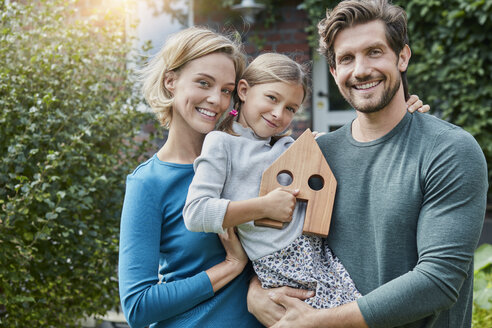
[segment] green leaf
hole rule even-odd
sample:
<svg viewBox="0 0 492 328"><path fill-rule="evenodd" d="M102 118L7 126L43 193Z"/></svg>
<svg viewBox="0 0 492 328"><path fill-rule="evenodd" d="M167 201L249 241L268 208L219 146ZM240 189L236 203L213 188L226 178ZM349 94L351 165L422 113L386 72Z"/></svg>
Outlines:
<svg viewBox="0 0 492 328"><path fill-rule="evenodd" d="M492 245L488 244L483 244L475 251L474 260L474 270L475 274L491 265L492 265Z"/></svg>

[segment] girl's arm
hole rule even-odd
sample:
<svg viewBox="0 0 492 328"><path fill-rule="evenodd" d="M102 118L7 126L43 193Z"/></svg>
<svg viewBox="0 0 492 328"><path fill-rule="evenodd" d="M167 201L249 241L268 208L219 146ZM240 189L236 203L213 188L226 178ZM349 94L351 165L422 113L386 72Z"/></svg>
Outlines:
<svg viewBox="0 0 492 328"><path fill-rule="evenodd" d="M233 227L246 222L263 218L270 218L277 221L284 222L291 222L293 211L295 207L296 200L295 196L300 192L297 190L292 191L284 188L278 188L263 196L241 201L231 201L228 206L224 218L222 226L225 230L225 228Z"/></svg>
<svg viewBox="0 0 492 328"><path fill-rule="evenodd" d="M229 149L230 145L228 136L223 133L211 132L205 137L201 155L195 162L195 175L188 191L188 195L183 212L185 224L190 231L223 233L226 228L235 226L253 220L268 217L283 222L290 222L295 205L295 196L299 191L290 191L284 188L279 188L264 196L238 201L232 201L222 198L222 192L228 176L231 172L232 166ZM251 174L255 174L254 167ZM239 186L238 193L242 191Z"/></svg>

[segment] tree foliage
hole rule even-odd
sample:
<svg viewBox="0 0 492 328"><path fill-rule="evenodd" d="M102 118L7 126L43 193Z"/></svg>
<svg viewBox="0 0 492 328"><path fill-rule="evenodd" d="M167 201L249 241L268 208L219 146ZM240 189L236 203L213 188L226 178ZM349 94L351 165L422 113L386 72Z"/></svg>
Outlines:
<svg viewBox="0 0 492 328"><path fill-rule="evenodd" d="M118 304L116 272L120 211L124 194L124 178L136 165L136 155L145 144L133 141L143 115L135 110L137 101L127 65L130 40L124 34L124 15L114 11L88 17L77 13L73 1L51 0L21 2L0 0L0 150L2 157L0 164L0 327L57 327L76 326L79 319L88 315L104 313Z"/></svg>
<svg viewBox="0 0 492 328"><path fill-rule="evenodd" d="M489 185L492 185L492 55L490 48L492 42L492 1L482 0L396 0L392 2L403 7L407 11L409 35L412 57L408 73L410 91L416 94L427 103L431 105L431 112L453 123L462 127L473 135L481 146L487 160L489 172ZM301 7L307 11L311 23L308 28L310 45L317 49L317 24L321 18L325 17L326 8L332 8L340 1L330 0L304 0Z"/></svg>

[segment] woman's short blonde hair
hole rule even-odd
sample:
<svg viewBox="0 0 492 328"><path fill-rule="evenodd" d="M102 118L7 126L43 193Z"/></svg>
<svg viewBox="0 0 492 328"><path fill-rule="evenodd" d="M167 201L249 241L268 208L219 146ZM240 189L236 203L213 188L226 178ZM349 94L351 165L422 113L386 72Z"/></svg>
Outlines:
<svg viewBox="0 0 492 328"><path fill-rule="evenodd" d="M164 80L168 72L172 71L177 72L190 61L209 54L218 52L226 54L231 58L235 65L236 82L243 73L245 66L245 56L243 51L241 42L235 38L220 34L204 27L196 27L198 26L185 29L170 36L162 48L148 63L140 72L140 76L143 83L142 91L146 101L153 110L158 120L162 126L169 127L172 120L172 109L174 101L173 95L164 87Z"/></svg>

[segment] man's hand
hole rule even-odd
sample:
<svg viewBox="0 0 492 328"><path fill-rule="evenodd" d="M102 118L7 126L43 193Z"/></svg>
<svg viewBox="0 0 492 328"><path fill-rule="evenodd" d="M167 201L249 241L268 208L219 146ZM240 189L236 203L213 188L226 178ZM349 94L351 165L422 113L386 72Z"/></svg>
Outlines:
<svg viewBox="0 0 492 328"><path fill-rule="evenodd" d="M268 289L263 289L257 277L255 277L251 280L247 297L248 310L265 326L270 327L283 317L285 313L285 308L281 305L276 304L269 296L270 291L276 294L289 296L301 300L314 296L314 292L305 290L296 289L288 287L284 287Z"/></svg>
<svg viewBox="0 0 492 328"><path fill-rule="evenodd" d="M316 310L302 301L296 298L290 297L284 294L273 291L272 290L269 294L270 299L276 303L277 305L281 306L285 309L285 313L282 318L273 325L272 328L296 327L300 328L305 327L318 327L315 320Z"/></svg>
<svg viewBox="0 0 492 328"><path fill-rule="evenodd" d="M280 294L273 290L269 294L270 298L278 305L286 309L283 317L272 326L272 328L306 328L310 327L341 328L368 328L368 327L361 313L356 301L351 302L335 308L319 309L315 309L311 307L304 302L298 299L290 297L284 294Z"/></svg>

